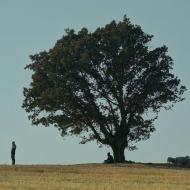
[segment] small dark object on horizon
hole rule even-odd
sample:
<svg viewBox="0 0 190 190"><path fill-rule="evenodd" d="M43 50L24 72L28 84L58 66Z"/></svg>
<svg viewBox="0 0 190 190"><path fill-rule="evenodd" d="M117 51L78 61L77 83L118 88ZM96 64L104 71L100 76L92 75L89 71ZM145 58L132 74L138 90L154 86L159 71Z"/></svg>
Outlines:
<svg viewBox="0 0 190 190"><path fill-rule="evenodd" d="M16 145L14 140L12 143L11 153L12 165L15 165L15 159Z"/></svg>
<svg viewBox="0 0 190 190"><path fill-rule="evenodd" d="M107 156L108 156L106 160L104 160L104 163L110 163L108 164L113 163L114 163L114 161L113 157L110 153L109 151L107 154Z"/></svg>

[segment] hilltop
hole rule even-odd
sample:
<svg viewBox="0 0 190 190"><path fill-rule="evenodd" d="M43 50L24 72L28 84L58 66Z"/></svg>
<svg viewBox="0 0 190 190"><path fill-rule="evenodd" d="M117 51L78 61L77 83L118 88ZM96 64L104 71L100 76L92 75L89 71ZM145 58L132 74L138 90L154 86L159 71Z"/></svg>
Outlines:
<svg viewBox="0 0 190 190"><path fill-rule="evenodd" d="M51 190L70 190L74 189L79 190L122 190L126 189L135 190L152 190L150 189L159 190L173 190L177 189L190 190L190 169L180 169L170 168L166 165L160 164L153 164L149 165L141 164L79 164L77 165L20 165L16 166L0 165L0 190L8 190L12 189L17 190L25 189L32 190L44 190L42 189Z"/></svg>

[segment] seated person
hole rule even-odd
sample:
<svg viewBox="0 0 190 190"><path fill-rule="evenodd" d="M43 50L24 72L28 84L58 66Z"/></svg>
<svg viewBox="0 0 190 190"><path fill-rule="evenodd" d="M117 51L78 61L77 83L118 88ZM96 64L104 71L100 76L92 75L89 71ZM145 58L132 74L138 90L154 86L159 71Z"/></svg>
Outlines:
<svg viewBox="0 0 190 190"><path fill-rule="evenodd" d="M110 153L109 151L107 154L108 157L105 161L104 159L104 163L114 163L114 161L113 157Z"/></svg>

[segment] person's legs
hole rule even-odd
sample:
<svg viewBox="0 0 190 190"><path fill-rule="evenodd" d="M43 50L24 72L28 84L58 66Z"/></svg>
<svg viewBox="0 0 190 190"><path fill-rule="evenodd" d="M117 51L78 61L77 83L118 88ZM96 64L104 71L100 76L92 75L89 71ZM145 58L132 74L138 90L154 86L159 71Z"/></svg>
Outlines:
<svg viewBox="0 0 190 190"><path fill-rule="evenodd" d="M15 155L11 155L12 161L12 165L15 165Z"/></svg>

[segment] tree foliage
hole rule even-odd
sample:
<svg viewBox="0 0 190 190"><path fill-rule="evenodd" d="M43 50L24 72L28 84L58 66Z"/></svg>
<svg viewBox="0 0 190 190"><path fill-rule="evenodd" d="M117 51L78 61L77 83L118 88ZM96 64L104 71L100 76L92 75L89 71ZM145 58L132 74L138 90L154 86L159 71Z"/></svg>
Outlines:
<svg viewBox="0 0 190 190"><path fill-rule="evenodd" d="M23 106L28 114L34 125L41 124L45 126L53 125L61 130L63 136L68 135L76 135L82 138L82 143L95 140L101 144L108 145L113 149L115 162L123 162L125 159L124 152L125 148L134 149L137 141L149 139L150 135L155 129L153 123L161 109L170 109L175 103L183 100L182 96L186 88L180 84L180 80L172 73L173 65L173 60L167 53L167 47L164 46L153 49L148 46L153 36L144 33L140 26L132 24L128 18L124 17L123 21L117 22L113 21L103 27L97 29L93 32L89 32L86 28L82 28L79 32L67 29L64 36L58 41L52 49L30 56L32 63L26 66L26 69L33 71L31 84L28 88L24 88L24 97Z"/></svg>

